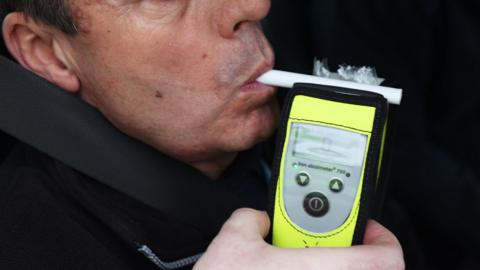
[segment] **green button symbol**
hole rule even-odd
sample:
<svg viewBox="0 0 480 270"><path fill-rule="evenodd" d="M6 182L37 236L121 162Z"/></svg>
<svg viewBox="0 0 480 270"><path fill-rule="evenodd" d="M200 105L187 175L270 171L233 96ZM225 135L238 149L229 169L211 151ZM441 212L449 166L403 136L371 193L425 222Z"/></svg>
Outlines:
<svg viewBox="0 0 480 270"><path fill-rule="evenodd" d="M342 180L337 178L332 178L329 185L330 190L335 193L339 193L339 192L343 191L344 187L344 184Z"/></svg>
<svg viewBox="0 0 480 270"><path fill-rule="evenodd" d="M310 176L307 173L303 172L296 176L296 180L297 184L301 186L305 186L309 184L310 180Z"/></svg>

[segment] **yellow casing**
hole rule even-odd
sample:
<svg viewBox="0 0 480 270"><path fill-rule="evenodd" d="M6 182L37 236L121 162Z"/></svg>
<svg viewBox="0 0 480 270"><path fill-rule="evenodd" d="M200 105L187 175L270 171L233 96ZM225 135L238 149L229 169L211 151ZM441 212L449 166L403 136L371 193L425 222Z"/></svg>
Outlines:
<svg viewBox="0 0 480 270"><path fill-rule="evenodd" d="M333 231L327 233L319 234L312 233L303 229L295 224L289 217L285 208L282 189L284 181L285 160L286 156L288 143L284 143L277 182L274 202L272 232L272 241L274 246L285 248L326 247L344 247L351 246L356 227L359 212L363 186L365 169L368 151L371 146L371 137L374 125L376 112L376 108L372 106L357 105L300 95L294 97L290 112L287 127L285 142L289 141L291 123L295 122L317 124L337 128L363 134L367 136L367 146L365 152L361 177L351 213L343 225Z"/></svg>

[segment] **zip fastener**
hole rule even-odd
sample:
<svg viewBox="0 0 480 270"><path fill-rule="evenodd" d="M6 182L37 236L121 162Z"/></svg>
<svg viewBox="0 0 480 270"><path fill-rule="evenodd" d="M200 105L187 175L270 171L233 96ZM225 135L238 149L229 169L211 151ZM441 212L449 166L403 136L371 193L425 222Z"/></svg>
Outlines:
<svg viewBox="0 0 480 270"><path fill-rule="evenodd" d="M203 254L204 253L202 253L172 262L165 262L160 259L149 247L145 245L141 245L137 250L161 269L166 270L173 270L185 267L186 266L196 263L200 258Z"/></svg>

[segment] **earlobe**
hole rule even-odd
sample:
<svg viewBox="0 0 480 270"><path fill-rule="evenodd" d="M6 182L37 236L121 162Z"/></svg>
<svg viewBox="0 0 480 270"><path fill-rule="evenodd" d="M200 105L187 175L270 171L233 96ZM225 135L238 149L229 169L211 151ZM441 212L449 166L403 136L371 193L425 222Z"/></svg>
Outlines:
<svg viewBox="0 0 480 270"><path fill-rule="evenodd" d="M66 60L65 54L60 45L55 39L55 35L60 35L48 26L38 23L33 20L28 18L22 13L15 12L8 15L4 20L3 29L4 40L7 47L12 56L24 67L69 92L77 92L80 88L80 83L78 78L74 71Z"/></svg>

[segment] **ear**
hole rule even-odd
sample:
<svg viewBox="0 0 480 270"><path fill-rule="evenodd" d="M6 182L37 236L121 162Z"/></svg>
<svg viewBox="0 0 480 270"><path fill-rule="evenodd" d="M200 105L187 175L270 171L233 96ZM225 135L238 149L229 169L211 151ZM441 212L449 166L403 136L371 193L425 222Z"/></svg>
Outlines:
<svg viewBox="0 0 480 270"><path fill-rule="evenodd" d="M78 77L69 63L60 43L60 35L64 34L53 28L37 22L23 13L17 12L13 12L6 16L3 25L3 33L6 46L10 53L22 66L26 68L56 85L72 93L78 92L80 88L80 82Z"/></svg>

